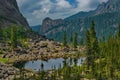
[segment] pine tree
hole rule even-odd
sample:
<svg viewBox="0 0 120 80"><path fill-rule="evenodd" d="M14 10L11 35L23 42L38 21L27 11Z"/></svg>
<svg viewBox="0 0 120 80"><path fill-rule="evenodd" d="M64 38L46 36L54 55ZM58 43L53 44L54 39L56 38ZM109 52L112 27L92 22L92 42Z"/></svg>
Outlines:
<svg viewBox="0 0 120 80"><path fill-rule="evenodd" d="M11 45L12 49L16 48L17 46L17 33L16 32L17 30L15 26L13 27L11 27Z"/></svg>
<svg viewBox="0 0 120 80"><path fill-rule="evenodd" d="M66 32L64 32L63 37L63 46L67 46L67 41Z"/></svg>
<svg viewBox="0 0 120 80"><path fill-rule="evenodd" d="M77 36L78 36L76 32L74 34L73 43L73 47L76 48L77 48L78 43L77 42Z"/></svg>
<svg viewBox="0 0 120 80"><path fill-rule="evenodd" d="M97 67L98 68L95 62L99 57L99 52L100 54L99 50L98 39L97 40L95 29L95 24L93 20L92 22L90 32L90 50L91 52L90 57L91 61L90 59L91 63L90 65L92 69L92 73L94 77L95 77L97 73L96 72Z"/></svg>
<svg viewBox="0 0 120 80"><path fill-rule="evenodd" d="M94 75L96 68L95 64L95 60L99 57L99 50L98 41L96 35L96 34L94 26L95 26L94 22L93 20L91 26L90 30L87 30L86 33L86 40L87 54L87 69L89 70L91 65L92 69L92 71L93 75Z"/></svg>
<svg viewBox="0 0 120 80"><path fill-rule="evenodd" d="M71 32L70 38L70 42L73 42L73 36Z"/></svg>
<svg viewBox="0 0 120 80"><path fill-rule="evenodd" d="M86 58L87 62L87 68L89 71L89 68L91 64L91 56L90 58L91 54L91 46L90 37L90 33L88 29L86 32L86 45L87 51L86 56L87 54L87 60Z"/></svg>
<svg viewBox="0 0 120 80"><path fill-rule="evenodd" d="M91 32L91 36L94 40L96 38L95 25L94 21L92 21L91 25L90 34Z"/></svg>
<svg viewBox="0 0 120 80"><path fill-rule="evenodd" d="M90 33L88 29L86 32L86 44L88 50L90 47Z"/></svg>
<svg viewBox="0 0 120 80"><path fill-rule="evenodd" d="M84 40L82 38L80 41L80 45L84 45Z"/></svg>
<svg viewBox="0 0 120 80"><path fill-rule="evenodd" d="M3 31L4 30L0 29L0 40L2 40L4 36L3 35Z"/></svg>
<svg viewBox="0 0 120 80"><path fill-rule="evenodd" d="M98 58L97 54L98 56L99 50L98 41L96 35L95 28L95 24L93 20L92 22L90 31L91 39L91 46L93 55L96 55Z"/></svg>
<svg viewBox="0 0 120 80"><path fill-rule="evenodd" d="M119 37L120 39L120 24L119 22L118 28L117 37Z"/></svg>

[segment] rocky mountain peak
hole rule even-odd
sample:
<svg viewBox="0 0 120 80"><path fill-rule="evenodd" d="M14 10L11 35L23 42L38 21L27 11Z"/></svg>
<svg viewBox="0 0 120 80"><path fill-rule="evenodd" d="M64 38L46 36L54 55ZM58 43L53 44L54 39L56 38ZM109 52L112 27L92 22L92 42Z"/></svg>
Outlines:
<svg viewBox="0 0 120 80"><path fill-rule="evenodd" d="M26 20L20 12L17 4L16 0L0 0L0 20L1 28L7 27L11 25L15 24L19 25L24 26L27 28L28 28L28 24Z"/></svg>
<svg viewBox="0 0 120 80"><path fill-rule="evenodd" d="M90 27L91 21L94 20L97 25L96 26L96 31L98 32L97 35L99 38L102 35L108 36L110 31L114 31L113 32L117 29L116 26L119 23L120 19L120 0L108 0L105 4L105 2L101 4L97 7L97 9L87 12L80 12L76 14L66 18L64 20L60 21L56 20L52 20L48 18L44 20L41 28L41 32L45 35L46 35L47 38L52 38L53 40L53 38L59 41L60 41L62 36L63 31L66 31L66 33L69 39L70 33L78 32L79 39L83 38L84 39L86 29ZM58 36L57 38L55 37ZM57 21L59 22L56 22ZM61 23L62 22L64 23ZM56 26L58 27L55 27Z"/></svg>
<svg viewBox="0 0 120 80"><path fill-rule="evenodd" d="M109 13L113 12L117 12L120 11L120 0L109 0L107 3L103 3L99 5L97 9L95 10L96 14Z"/></svg>
<svg viewBox="0 0 120 80"><path fill-rule="evenodd" d="M61 19L52 20L52 19L48 17L44 19L42 25L41 30L40 28L40 32L45 32L54 27L63 23L63 20Z"/></svg>
<svg viewBox="0 0 120 80"><path fill-rule="evenodd" d="M52 19L48 17L47 17L42 21L52 21Z"/></svg>

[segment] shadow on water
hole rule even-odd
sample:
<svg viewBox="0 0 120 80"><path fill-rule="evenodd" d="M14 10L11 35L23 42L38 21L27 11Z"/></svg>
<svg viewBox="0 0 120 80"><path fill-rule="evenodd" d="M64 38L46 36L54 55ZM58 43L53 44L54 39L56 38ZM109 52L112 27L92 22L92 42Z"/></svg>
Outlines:
<svg viewBox="0 0 120 80"><path fill-rule="evenodd" d="M26 61L22 61L20 62L16 62L12 65L15 67L16 67L20 69L24 68L26 63L28 62Z"/></svg>

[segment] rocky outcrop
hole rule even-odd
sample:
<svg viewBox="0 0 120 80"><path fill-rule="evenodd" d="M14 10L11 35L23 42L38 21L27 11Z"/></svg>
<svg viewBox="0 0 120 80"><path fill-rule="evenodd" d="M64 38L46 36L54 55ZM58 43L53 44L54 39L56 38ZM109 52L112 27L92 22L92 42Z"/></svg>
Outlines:
<svg viewBox="0 0 120 80"><path fill-rule="evenodd" d="M1 63L0 64L0 80L13 80L15 74L16 75L19 71L19 70L11 66Z"/></svg>
<svg viewBox="0 0 120 80"><path fill-rule="evenodd" d="M103 3L99 5L97 9L96 8L95 13L96 15L106 13L115 12L119 12L120 11L120 7L119 3L120 5L120 0L110 0L106 3Z"/></svg>
<svg viewBox="0 0 120 80"><path fill-rule="evenodd" d="M8 63L13 63L15 60L15 62L22 61L35 60L40 59L44 59L46 60L50 58L55 58L66 57L70 56L68 57L72 56L68 54L71 54L76 55L73 53L79 52L79 50L82 54L84 52L81 52L86 50L82 50L78 47L79 48L75 49L71 47L67 47L69 46L64 47L63 48L62 43L57 42L47 39L43 36L35 35L34 33L30 33L32 34L30 35L27 43L30 43L27 45L29 46L25 48L21 46L19 46L15 49L13 50L9 50L7 49L11 46L6 43L7 47L5 47L4 43L1 43L0 41L0 49L3 51L4 55L3 53L2 58L7 58L9 59Z"/></svg>
<svg viewBox="0 0 120 80"><path fill-rule="evenodd" d="M9 26L13 24L21 25L22 26L26 26L24 27L28 28L28 24L26 20L20 12L17 4L16 0L0 0L0 28L8 27Z"/></svg>
<svg viewBox="0 0 120 80"><path fill-rule="evenodd" d="M49 18L45 18L43 21L42 26L40 30L41 34L42 33L46 32L54 27L56 27L63 23L63 20L61 19L53 20Z"/></svg>

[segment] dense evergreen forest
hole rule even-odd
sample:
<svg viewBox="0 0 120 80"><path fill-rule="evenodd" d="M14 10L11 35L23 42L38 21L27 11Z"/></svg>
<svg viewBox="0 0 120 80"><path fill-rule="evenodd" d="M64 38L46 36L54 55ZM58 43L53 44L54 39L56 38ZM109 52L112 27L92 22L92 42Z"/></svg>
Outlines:
<svg viewBox="0 0 120 80"><path fill-rule="evenodd" d="M119 24L119 28L116 34L114 35L109 36L109 37L106 41L104 38L100 40L97 39L96 34L94 27L95 26L94 22L92 22L92 26L90 30L87 30L86 35L86 39L87 55L87 61L86 59L87 68L88 72L85 74L89 74L88 75L92 77L90 78L94 78L98 80L110 80L108 79L115 80L119 80L120 78L120 70L119 70L120 68L119 63L120 65L120 57L119 59L120 53L119 49L120 47L120 26Z"/></svg>

